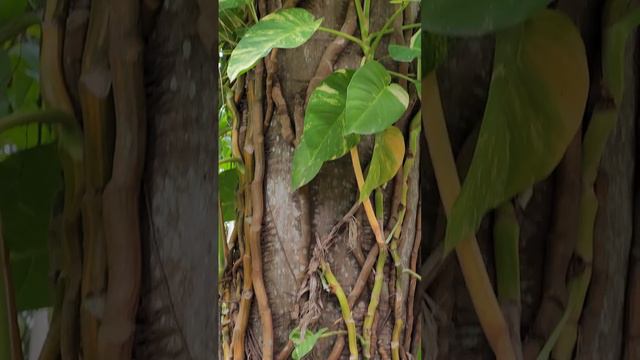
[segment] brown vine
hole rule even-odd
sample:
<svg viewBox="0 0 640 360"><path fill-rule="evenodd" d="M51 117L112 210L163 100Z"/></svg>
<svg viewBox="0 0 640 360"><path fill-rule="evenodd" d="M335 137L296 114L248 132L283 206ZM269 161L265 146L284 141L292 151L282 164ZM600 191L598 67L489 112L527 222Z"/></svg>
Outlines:
<svg viewBox="0 0 640 360"><path fill-rule="evenodd" d="M116 127L113 159L112 176L104 191L103 214L104 218L108 284L105 297L104 316L99 330L98 341L98 359L110 360L129 359L132 353L134 331L139 299L141 264L141 237L139 211L140 205L140 194L146 142L146 119L142 53L143 44L138 23L140 19L140 3L123 0L111 1L110 16L118 19L118 26L109 27L109 58L111 66L112 84L115 105Z"/></svg>

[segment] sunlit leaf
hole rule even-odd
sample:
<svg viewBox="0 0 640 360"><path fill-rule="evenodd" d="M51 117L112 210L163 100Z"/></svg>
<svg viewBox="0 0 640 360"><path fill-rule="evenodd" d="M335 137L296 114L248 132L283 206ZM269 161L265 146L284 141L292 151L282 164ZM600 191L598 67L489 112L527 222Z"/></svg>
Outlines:
<svg viewBox="0 0 640 360"><path fill-rule="evenodd" d="M510 27L522 22L535 12L546 7L550 0L430 0L422 2L422 28L428 31L439 34L462 36L473 36L480 35Z"/></svg>
<svg viewBox="0 0 640 360"><path fill-rule="evenodd" d="M231 82L239 75L248 70L260 59L266 55L274 48L295 48L305 43L315 33L323 19L316 19L306 10L299 8L291 8L274 12L264 17L247 31L233 51L230 57L227 69L228 76Z"/></svg>
<svg viewBox="0 0 640 360"><path fill-rule="evenodd" d="M400 85L391 83L391 77L383 65L375 61L370 61L357 70L353 76L347 90L346 117L346 122L345 134L372 134L382 131L398 120L408 107L409 97L407 93Z"/></svg>
<svg viewBox="0 0 640 360"><path fill-rule="evenodd" d="M360 202L370 195L372 191L381 186L393 178L398 171L403 161L405 150L404 138L402 132L393 125L384 131L376 135L374 148L372 158L363 188L360 194Z"/></svg>
<svg viewBox="0 0 640 360"><path fill-rule="evenodd" d="M583 43L579 33L568 17L556 11L544 10L519 26L497 35L493 74L483 120L473 159L458 198L455 202L448 220L445 247L449 251L461 240L475 233L485 213L548 176L559 162L581 122L586 102L589 83L587 62Z"/></svg>
<svg viewBox="0 0 640 360"><path fill-rule="evenodd" d="M310 97L305 115L303 135L294 155L292 169L292 189L296 189L312 180L316 176L324 162L341 157L359 142L359 135L351 135L343 136L345 125L345 108L347 93L347 87L353 75L353 70L341 69L328 76L314 91Z"/></svg>

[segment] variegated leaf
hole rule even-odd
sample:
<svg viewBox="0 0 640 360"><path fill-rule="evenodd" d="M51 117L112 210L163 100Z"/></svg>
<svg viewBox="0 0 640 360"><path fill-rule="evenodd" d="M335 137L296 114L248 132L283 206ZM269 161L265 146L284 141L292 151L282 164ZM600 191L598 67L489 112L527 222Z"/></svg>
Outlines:
<svg viewBox="0 0 640 360"><path fill-rule="evenodd" d="M371 60L356 71L347 89L346 122L345 134L373 134L384 130L400 118L408 106L409 97L406 91L397 84L391 84L391 76L382 64Z"/></svg>
<svg viewBox="0 0 640 360"><path fill-rule="evenodd" d="M239 75L249 70L257 61L265 56L274 48L295 48L305 43L315 33L323 19L316 19L306 10L299 8L290 8L271 13L263 18L248 30L234 49L230 57L227 72L229 78L232 82Z"/></svg>
<svg viewBox="0 0 640 360"><path fill-rule="evenodd" d="M311 96L305 114L303 135L300 143L295 151L292 172L292 189L296 189L312 180L320 170L323 163L343 156L348 150L359 142L359 135L351 135L343 136L345 124L345 105L347 93L347 87L354 73L352 70L341 69L328 76L314 91Z"/></svg>

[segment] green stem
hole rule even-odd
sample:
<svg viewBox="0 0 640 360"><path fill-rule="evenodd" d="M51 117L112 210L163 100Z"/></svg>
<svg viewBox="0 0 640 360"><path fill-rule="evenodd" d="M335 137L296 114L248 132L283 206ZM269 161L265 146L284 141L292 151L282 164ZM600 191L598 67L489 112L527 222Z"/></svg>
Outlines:
<svg viewBox="0 0 640 360"><path fill-rule="evenodd" d="M359 39L353 36L340 31L320 26L317 30L321 31L349 40L355 43L361 47L364 50L366 47L362 40Z"/></svg>
<svg viewBox="0 0 640 360"><path fill-rule="evenodd" d="M33 25L40 23L40 17L38 14L29 12L21 15L12 19L7 23L0 27L0 45L4 44L7 41L14 38L23 32L28 28Z"/></svg>
<svg viewBox="0 0 640 360"><path fill-rule="evenodd" d="M388 70L387 70L390 75L400 78L404 79L412 83L417 84L418 82L417 80L413 78L408 76L394 71Z"/></svg>
<svg viewBox="0 0 640 360"><path fill-rule="evenodd" d="M376 266L376 270L374 284L371 294L371 298L368 306L367 313L364 320L363 327L363 354L366 359L371 359L371 345L372 329L375 316L379 302L382 287L384 278L384 268L388 253L388 250L384 247L380 247L380 249Z"/></svg>
<svg viewBox="0 0 640 360"><path fill-rule="evenodd" d="M368 38L369 24L370 16L371 0L364 0L364 15L366 27L366 34Z"/></svg>
<svg viewBox="0 0 640 360"><path fill-rule="evenodd" d="M355 322L353 318L351 310L349 306L348 299L344 291L332 272L328 263L324 262L321 265L324 276L331 290L336 296L338 300L347 330L348 338L348 345L350 353L350 357L349 360L358 360L357 334Z"/></svg>
<svg viewBox="0 0 640 360"><path fill-rule="evenodd" d="M364 11L362 5L359 0L354 0L360 29L362 40L365 41L367 40L369 35L368 32L368 21L366 17L365 16Z"/></svg>
<svg viewBox="0 0 640 360"><path fill-rule="evenodd" d="M515 354L511 341L508 327L497 300L478 245L474 235L458 243L455 249L470 297L482 328L488 341L498 360L515 359ZM454 203L460 192L460 183L454 158L450 143L440 96L436 74L432 71L423 82L423 91L425 95L423 108L427 111L423 118L424 132L435 173L439 191L447 217Z"/></svg>
<svg viewBox="0 0 640 360"><path fill-rule="evenodd" d="M42 110L23 113L16 113L0 118L0 133L17 126L22 126L37 123L59 124L65 127L75 127L76 125L74 118L70 115L62 111L51 109L49 110Z"/></svg>
<svg viewBox="0 0 640 360"><path fill-rule="evenodd" d="M514 349L518 358L522 358L522 344L520 337L521 299L519 253L519 245L520 227L513 206L509 200L496 209L494 225L494 248L498 296L501 307L509 328Z"/></svg>
<svg viewBox="0 0 640 360"><path fill-rule="evenodd" d="M494 225L494 246L498 294L501 301L512 301L520 304L520 277L518 241L519 243L519 225L515 215L514 209L510 202L506 202L496 210Z"/></svg>
<svg viewBox="0 0 640 360"><path fill-rule="evenodd" d="M408 2L405 2L397 9L387 21L381 30L375 38L369 50L369 55L374 54L377 47L382 40L383 36L391 27L396 18L401 14L408 5Z"/></svg>
<svg viewBox="0 0 640 360"><path fill-rule="evenodd" d="M595 110L583 140L583 157L582 161L583 181L583 187L580 205L580 219L579 237L576 244L574 255L584 267L581 272L571 278L568 285L569 293L568 305L563 316L545 345L538 358L540 360L547 359L553 349L553 358L561 360L570 359L577 340L577 330L584 303L591 278L593 253L593 231L598 208L598 201L594 189L601 157L610 133L615 125L618 114L616 108L603 108Z"/></svg>
<svg viewBox="0 0 640 360"><path fill-rule="evenodd" d="M390 34L394 32L394 29L388 29L383 32L382 30L380 31L375 32L371 33L371 38L375 38L378 36L383 35L382 36ZM422 23L415 23L411 24L408 24L401 26L400 30L408 30L412 29L421 28Z"/></svg>

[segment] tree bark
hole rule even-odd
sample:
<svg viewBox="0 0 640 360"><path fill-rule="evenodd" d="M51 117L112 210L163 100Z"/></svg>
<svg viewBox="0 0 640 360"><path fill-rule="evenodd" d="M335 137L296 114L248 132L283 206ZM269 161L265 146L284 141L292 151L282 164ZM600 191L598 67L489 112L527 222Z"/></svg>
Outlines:
<svg viewBox="0 0 640 360"><path fill-rule="evenodd" d="M216 123L217 113L217 73L212 44L205 38L208 33L201 25L205 16L214 21L217 13L199 5L196 0L165 2L159 9L145 48L145 75L147 92L149 140L144 178L143 205L144 240L143 245L143 283L136 353L136 359L210 359L216 352L214 342L216 318L213 311L217 292L214 286L216 250L215 242L217 205L214 198L217 151Z"/></svg>

